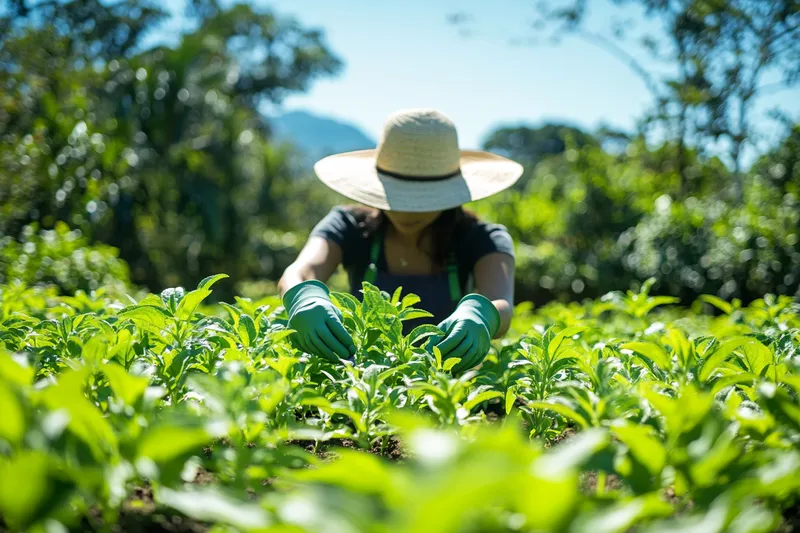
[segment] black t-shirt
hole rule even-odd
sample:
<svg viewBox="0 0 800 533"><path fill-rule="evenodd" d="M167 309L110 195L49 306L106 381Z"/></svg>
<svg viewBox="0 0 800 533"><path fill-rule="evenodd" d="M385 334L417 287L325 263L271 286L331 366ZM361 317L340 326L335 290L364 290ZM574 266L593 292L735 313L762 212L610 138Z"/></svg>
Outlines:
<svg viewBox="0 0 800 533"><path fill-rule="evenodd" d="M343 266L348 274L350 288L360 288L364 273L370 262L371 240L360 225L367 215L364 211L343 206L336 206L311 231L310 236L319 236L336 243L341 248ZM513 241L505 227L499 224L493 224L478 220L476 223L458 227L455 237L455 255L458 266L460 283L463 292L467 285L467 281L479 259L493 252L501 252L514 257L514 248ZM377 265L379 270L386 271L385 258L381 256Z"/></svg>

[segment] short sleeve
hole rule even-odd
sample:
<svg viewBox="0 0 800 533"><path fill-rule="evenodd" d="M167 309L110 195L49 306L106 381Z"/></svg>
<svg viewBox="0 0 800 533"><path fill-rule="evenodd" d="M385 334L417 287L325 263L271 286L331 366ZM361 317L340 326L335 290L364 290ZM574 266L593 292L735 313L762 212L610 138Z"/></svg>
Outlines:
<svg viewBox="0 0 800 533"><path fill-rule="evenodd" d="M362 240L362 231L359 226L359 222L353 213L345 207L338 206L331 209L327 215L321 220L317 224L311 231L310 236L315 236L324 238L339 245L342 251L342 264L347 268L353 262L354 258L361 246L359 241Z"/></svg>
<svg viewBox="0 0 800 533"><path fill-rule="evenodd" d="M514 245L513 241L507 230L503 225L486 223L481 221L471 227L462 240L461 250L462 260L471 270L478 261L486 255L497 252L503 253L515 258Z"/></svg>

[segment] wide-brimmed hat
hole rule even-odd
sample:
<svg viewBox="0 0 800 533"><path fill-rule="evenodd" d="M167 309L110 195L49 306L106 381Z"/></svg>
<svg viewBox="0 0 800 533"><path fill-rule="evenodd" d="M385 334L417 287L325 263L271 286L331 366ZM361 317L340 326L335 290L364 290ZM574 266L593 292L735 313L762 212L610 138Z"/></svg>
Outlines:
<svg viewBox="0 0 800 533"><path fill-rule="evenodd" d="M335 191L362 204L383 210L413 212L437 211L451 208L498 193L515 183L523 173L523 167L514 161L488 152L460 150L456 128L451 120L435 109L410 109L395 112L388 117L376 149L347 152L326 157L315 164L314 169L320 180Z"/></svg>

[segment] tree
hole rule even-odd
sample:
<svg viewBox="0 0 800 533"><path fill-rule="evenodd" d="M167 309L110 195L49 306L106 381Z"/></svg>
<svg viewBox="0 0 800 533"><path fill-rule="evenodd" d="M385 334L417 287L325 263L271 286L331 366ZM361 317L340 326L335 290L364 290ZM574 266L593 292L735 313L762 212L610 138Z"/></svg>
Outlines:
<svg viewBox="0 0 800 533"><path fill-rule="evenodd" d="M281 204L272 194L276 182L289 178L284 150L270 142L268 124L258 109L264 102L278 102L288 94L305 91L315 79L337 73L342 63L326 49L320 32L242 4L221 10L213 1L198 11L199 29L182 37L177 46L140 50L141 37L163 20L163 13L146 2L127 0L108 7L98 1L46 2L31 4L18 0L3 23L12 31L0 39L0 133L3 139L0 155L0 232L14 234L34 221L46 229L63 219L91 238L119 247L123 258L130 262L134 280L155 290L166 285L192 284L210 272L228 272L235 280L258 274L257 233L262 226L281 219Z"/></svg>
<svg viewBox="0 0 800 533"><path fill-rule="evenodd" d="M603 47L624 62L645 81L657 104L643 122L644 128L667 134L667 138L675 140L676 158L684 183L691 178L685 174L687 142L707 154L707 147L723 147L723 152L734 173L734 198L741 199L743 154L747 145L754 146L758 135L752 123L753 107L758 97L770 91L796 86L800 78L800 2L792 0L613 0L618 5L643 7L646 17L663 25L663 35L659 37L648 31L638 38L639 49L647 52L649 59L646 64L630 51L630 24L614 23L607 34L590 31L585 24L589 3L585 0L552 0L537 3L541 16L535 27L556 38L573 35ZM659 75L653 65L666 65L672 73ZM777 82L766 84L771 77L778 77ZM463 22L463 17L450 19Z"/></svg>
<svg viewBox="0 0 800 533"><path fill-rule="evenodd" d="M483 149L491 151L516 160L525 165L533 166L549 155L554 155L562 153L567 149L567 143L571 142L577 149L589 144L596 144L594 137L581 129L569 125L556 123L550 123L537 127L519 126L501 127L492 132L483 143Z"/></svg>
<svg viewBox="0 0 800 533"><path fill-rule="evenodd" d="M512 159L522 164L525 168L525 174L515 185L515 189L520 190L525 189L535 167L547 157L564 153L569 146L579 148L589 145L597 145L597 140L591 135L578 128L564 124L550 123L537 127L530 127L522 125L501 127L490 133L483 143L483 149L487 150Z"/></svg>

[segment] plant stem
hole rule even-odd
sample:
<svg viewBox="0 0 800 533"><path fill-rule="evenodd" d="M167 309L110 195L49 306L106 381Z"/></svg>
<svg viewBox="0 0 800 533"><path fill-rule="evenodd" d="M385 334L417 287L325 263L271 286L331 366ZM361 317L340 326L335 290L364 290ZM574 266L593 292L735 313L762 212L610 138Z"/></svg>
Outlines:
<svg viewBox="0 0 800 533"><path fill-rule="evenodd" d="M382 456L385 455L386 450L388 446L389 439L389 435L384 435L382 438L381 452L380 453Z"/></svg>
<svg viewBox="0 0 800 533"><path fill-rule="evenodd" d="M606 479L607 475L605 471L598 471L596 481L596 495L601 496L605 494Z"/></svg>

